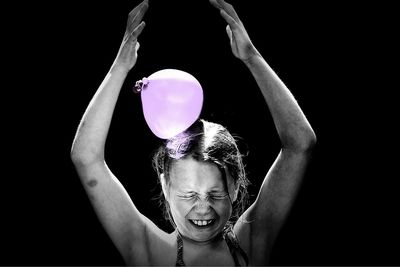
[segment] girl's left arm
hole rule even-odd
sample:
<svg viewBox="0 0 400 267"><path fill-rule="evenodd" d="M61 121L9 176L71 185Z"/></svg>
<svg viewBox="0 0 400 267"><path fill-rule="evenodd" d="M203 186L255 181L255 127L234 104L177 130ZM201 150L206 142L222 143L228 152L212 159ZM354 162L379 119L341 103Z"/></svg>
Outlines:
<svg viewBox="0 0 400 267"><path fill-rule="evenodd" d="M295 99L289 90L260 54L252 43L242 23L232 5L222 0L209 0L215 6L228 24L226 28L230 43L231 49L235 57L239 58L249 69L256 81L267 104L272 117L281 142L281 151L263 181L261 188L255 201L239 219L234 228L238 236L240 243L249 255L251 265L267 265L270 250L284 221L290 210L298 190L313 148L316 142L316 136L312 128Z"/></svg>

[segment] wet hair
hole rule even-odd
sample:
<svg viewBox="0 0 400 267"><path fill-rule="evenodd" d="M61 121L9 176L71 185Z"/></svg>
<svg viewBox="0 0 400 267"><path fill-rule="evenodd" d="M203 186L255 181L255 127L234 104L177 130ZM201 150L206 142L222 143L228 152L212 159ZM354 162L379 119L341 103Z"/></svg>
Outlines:
<svg viewBox="0 0 400 267"><path fill-rule="evenodd" d="M243 156L239 150L235 139L226 128L219 124L210 122L200 119L184 132L170 139L165 140L165 143L156 150L153 156L153 167L156 171L159 177L163 172L165 179L167 185L170 181L170 169L174 161L190 157L198 161L215 163L221 171L225 186L227 186L226 176L224 170L228 171L234 182L235 188L238 188L238 193L236 201L232 205L232 213L225 227L232 227L233 225L244 211L247 205L248 199L248 193L247 189L249 182L246 176L244 165L242 160ZM159 197L160 206L162 206L165 219L170 222L175 229L176 227L172 217L168 201L166 200L162 190L161 191Z"/></svg>

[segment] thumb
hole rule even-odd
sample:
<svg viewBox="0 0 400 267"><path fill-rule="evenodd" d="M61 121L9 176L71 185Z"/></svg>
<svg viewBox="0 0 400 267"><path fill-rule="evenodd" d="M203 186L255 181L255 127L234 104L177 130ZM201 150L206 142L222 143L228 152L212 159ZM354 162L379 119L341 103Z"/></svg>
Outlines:
<svg viewBox="0 0 400 267"><path fill-rule="evenodd" d="M232 31L229 25L226 26L226 31L228 36L231 42L232 40Z"/></svg>

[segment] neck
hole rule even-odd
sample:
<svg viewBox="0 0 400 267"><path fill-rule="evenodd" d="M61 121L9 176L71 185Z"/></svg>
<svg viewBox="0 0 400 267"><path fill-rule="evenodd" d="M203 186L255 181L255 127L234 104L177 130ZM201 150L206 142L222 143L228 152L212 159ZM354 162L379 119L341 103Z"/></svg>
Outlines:
<svg viewBox="0 0 400 267"><path fill-rule="evenodd" d="M180 234L178 230L175 230L177 235L179 235L182 239L185 245L194 246L198 246L214 248L220 245L220 244L223 240L223 236L222 232L221 232L212 238L208 240L204 241L197 241L184 236Z"/></svg>

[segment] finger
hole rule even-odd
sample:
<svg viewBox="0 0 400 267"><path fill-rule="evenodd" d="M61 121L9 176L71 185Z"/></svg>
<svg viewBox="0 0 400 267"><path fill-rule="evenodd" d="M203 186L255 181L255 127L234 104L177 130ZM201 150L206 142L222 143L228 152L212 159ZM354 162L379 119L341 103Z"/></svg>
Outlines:
<svg viewBox="0 0 400 267"><path fill-rule="evenodd" d="M139 25L139 23L142 19L148 9L149 5L148 4L148 0L145 0L141 6L141 7L137 13L133 18L132 22L135 26L135 22L137 26L138 23Z"/></svg>
<svg viewBox="0 0 400 267"><path fill-rule="evenodd" d="M135 16L145 3L146 4L148 5L148 0L145 0L143 1L132 10L129 12L129 16Z"/></svg>
<svg viewBox="0 0 400 267"><path fill-rule="evenodd" d="M237 23L234 18L231 17L225 10L221 9L220 12L221 16L223 17L230 27L231 30L235 30L237 27Z"/></svg>
<svg viewBox="0 0 400 267"><path fill-rule="evenodd" d="M138 11L137 9L137 12L130 14L128 21L128 25L129 29L133 29L137 27L137 26L140 22L145 14L148 8L148 1L146 0L145 2L144 0L140 7Z"/></svg>
<svg viewBox="0 0 400 267"><path fill-rule="evenodd" d="M212 0L217 2L216 3L216 4L221 7L222 11L223 10L227 13L238 22L240 21L240 20L235 10L231 4L227 3L223 0Z"/></svg>
<svg viewBox="0 0 400 267"><path fill-rule="evenodd" d="M143 20L131 33L130 40L131 38L133 39L137 39L139 35L140 35L143 30L144 26L145 28L145 23Z"/></svg>
<svg viewBox="0 0 400 267"><path fill-rule="evenodd" d="M230 41L232 41L232 30L231 30L229 25L226 26L226 31Z"/></svg>
<svg viewBox="0 0 400 267"><path fill-rule="evenodd" d="M134 17L136 17L137 14L143 6L145 2L146 1L142 1L139 5L137 5L134 9L130 11L128 15L128 19L127 24L130 25Z"/></svg>
<svg viewBox="0 0 400 267"><path fill-rule="evenodd" d="M218 9L222 9L222 6L215 0L210 0L210 2L214 7Z"/></svg>
<svg viewBox="0 0 400 267"><path fill-rule="evenodd" d="M139 24L146 12L148 8L148 0L145 0L133 10L129 13L128 22L128 31L130 31L135 28L136 28L138 24Z"/></svg>

